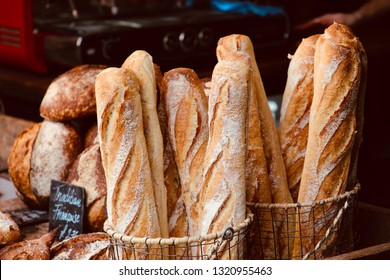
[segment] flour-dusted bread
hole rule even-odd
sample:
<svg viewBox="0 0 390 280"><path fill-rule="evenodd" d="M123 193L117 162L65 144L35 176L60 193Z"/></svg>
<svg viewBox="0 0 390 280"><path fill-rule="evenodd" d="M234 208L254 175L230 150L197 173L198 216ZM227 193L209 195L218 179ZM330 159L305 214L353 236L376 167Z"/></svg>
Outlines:
<svg viewBox="0 0 390 280"><path fill-rule="evenodd" d="M313 97L314 85L314 57L317 39L320 35L316 34L302 40L296 51L292 57L289 65L287 81L283 95L278 132L281 148L285 164L290 192L295 203L297 200L307 143L309 124L310 109Z"/></svg>
<svg viewBox="0 0 390 280"><path fill-rule="evenodd" d="M103 65L91 65L87 64L85 65L77 66L55 78L48 87L40 105L40 113L43 118L55 121L64 121L73 120L89 116L94 116L96 113L96 103L94 83L98 73L108 67Z"/></svg>
<svg viewBox="0 0 390 280"><path fill-rule="evenodd" d="M10 178L21 197L28 206L39 209L48 209L50 192L51 180L65 181L73 163L82 150L82 144L81 139L77 131L71 125L60 122L56 122L45 120L33 125L18 135L10 152L8 161Z"/></svg>
<svg viewBox="0 0 390 280"><path fill-rule="evenodd" d="M22 233L19 227L15 222L11 216L10 214L0 211L0 246L11 244L11 243L19 241L22 235Z"/></svg>
<svg viewBox="0 0 390 280"><path fill-rule="evenodd" d="M45 234L39 238L30 240L24 240L10 244L0 250L0 260L50 260L50 249L56 238L59 228L57 228Z"/></svg>
<svg viewBox="0 0 390 280"><path fill-rule="evenodd" d="M106 206L109 226L119 233L140 237L161 237L160 226L156 207L147 146L144 131L139 81L133 71L128 69L112 67L104 70L97 76L96 86L98 133L103 166L105 172L107 187L107 197ZM149 256L143 254L144 258Z"/></svg>
<svg viewBox="0 0 390 280"><path fill-rule="evenodd" d="M217 52L217 57L219 61L224 60L234 60L237 54L249 56L251 65L249 118L248 139L249 143L248 147L247 168L247 186L248 202L281 203L293 203L292 199L288 186L287 177L276 128L275 122L268 104L267 98L259 70L257 64L252 43L249 37L239 34L233 34L221 38L218 43ZM265 255L284 258L288 258L291 249L289 239L287 220L294 220L293 213L281 211L275 210L273 219L274 225L270 224L270 213L264 213L267 217L258 217L264 220L263 228L269 228L270 232L266 233L273 240L272 234L278 234L277 243L273 243L264 244L267 249L263 250ZM269 193L271 194L272 201L270 201ZM258 108L254 108L256 103Z"/></svg>
<svg viewBox="0 0 390 280"><path fill-rule="evenodd" d="M103 230L103 224L107 218L105 201L107 191L106 180L102 163L99 143L95 143L87 147L77 158L73 164L69 172L69 176L67 178L67 182L74 185L82 187L85 189L85 194L86 198L85 203L85 211L86 217L85 222L86 226L86 230L90 232L101 231Z"/></svg>
<svg viewBox="0 0 390 280"><path fill-rule="evenodd" d="M204 181L202 186L200 199L201 211L200 234L206 234L222 231L228 227L233 227L243 222L246 217L246 174L247 122L250 70L250 62L247 56L239 56L234 60L223 60L218 62L213 71L211 88L209 98L209 109L208 114L209 136L204 163ZM242 243L231 249L230 256L228 251L220 253L219 258L241 259L243 251ZM210 254L210 248L205 248L205 253Z"/></svg>
<svg viewBox="0 0 390 280"><path fill-rule="evenodd" d="M167 116L167 127L169 139L178 169L182 192L189 228L188 236L196 236L200 233L198 229L199 223L199 193L203 178L203 166L208 138L208 102L200 81L197 75L192 69L184 68L176 68L164 73L162 94Z"/></svg>
<svg viewBox="0 0 390 280"><path fill-rule="evenodd" d="M52 246L50 250L50 259L55 260L104 260L108 259L109 255L108 250L110 243L109 238L107 234L103 232L95 232L89 233L80 234L62 241Z"/></svg>
<svg viewBox="0 0 390 280"><path fill-rule="evenodd" d="M161 237L169 237L167 205L167 191L164 184L163 139L158 114L158 101L155 68L156 67L150 54L142 50L137 50L130 55L123 63L122 68L131 69L136 76L139 82L142 107L142 112L144 131L149 158L149 162L151 171L155 199L159 220L161 233Z"/></svg>
<svg viewBox="0 0 390 280"><path fill-rule="evenodd" d="M347 26L335 23L328 27L317 41L314 64L314 92L310 115L308 140L298 199L299 203L311 202L337 196L350 187L351 177L355 178L355 167L358 148L361 142L362 114L362 103L365 84L366 62L366 55L359 41ZM301 229L297 231L298 236L294 245L294 257L301 257L309 252L320 239L312 236L323 236L336 214L335 204L327 204L324 210L312 214L304 213L299 216ZM321 258L333 253L320 250L316 257ZM327 239L326 245L331 244L335 238L334 234ZM316 218L327 214L327 221L322 221ZM313 226L313 217L318 223Z"/></svg>

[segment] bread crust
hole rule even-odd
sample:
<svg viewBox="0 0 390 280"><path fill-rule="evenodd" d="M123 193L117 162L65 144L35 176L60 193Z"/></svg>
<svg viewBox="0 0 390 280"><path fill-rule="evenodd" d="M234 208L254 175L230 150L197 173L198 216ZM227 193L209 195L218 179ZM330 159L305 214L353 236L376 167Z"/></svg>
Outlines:
<svg viewBox="0 0 390 280"><path fill-rule="evenodd" d="M291 59L288 70L288 75L282 101L278 133L283 157L287 174L289 188L294 202L298 201L297 200L307 143L309 124L310 109L313 97L314 85L313 79L314 77L314 57L317 40L321 34L316 34L302 40Z"/></svg>
<svg viewBox="0 0 390 280"><path fill-rule="evenodd" d="M357 123L358 115L361 111L358 107L359 94L363 93L360 82L365 71L361 69L365 67L361 46L358 40L347 26L335 23L326 29L324 33L317 41L315 57L314 88L313 102L310 111L310 123L307 148L298 199L300 203L320 200L342 194L348 187L351 167L354 163L352 157L354 147L361 142L356 137L362 132L357 132L358 127ZM329 222L319 223L315 228L308 214L301 214L299 218L302 222L300 233L304 236L322 236L332 221L335 214L335 204L327 204L323 211L328 215ZM300 256L301 250L305 254L319 240L310 238L297 238L294 247L294 256ZM319 252L316 257L321 258L326 256L327 252ZM314 212L314 219L324 213ZM327 244L334 240L335 235L327 240Z"/></svg>
<svg viewBox="0 0 390 280"><path fill-rule="evenodd" d="M14 142L9 154L8 161L8 170L10 178L17 191L18 196L22 199L25 204L30 207L36 209L43 208L33 191L31 187L30 180L30 168L32 152L34 143L42 123L36 123L27 128L18 134Z"/></svg>
<svg viewBox="0 0 390 280"><path fill-rule="evenodd" d="M144 131L149 159L155 199L160 227L162 237L169 237L167 205L167 191L164 183L163 140L157 110L157 92L155 68L151 55L145 51L141 50L137 50L128 57L122 65L122 68L131 69L135 74L139 81Z"/></svg>
<svg viewBox="0 0 390 280"><path fill-rule="evenodd" d="M9 244L19 241L22 235L22 233L19 227L15 222L11 216L10 214L0 211L0 246L8 245Z"/></svg>
<svg viewBox="0 0 390 280"><path fill-rule="evenodd" d="M65 121L78 119L88 116L92 116L96 114L96 102L94 85L96 76L99 72L108 67L104 65L94 65L86 64L75 67L68 71L60 75L53 80L48 87L40 105L40 114L43 118L55 121Z"/></svg>
<svg viewBox="0 0 390 280"><path fill-rule="evenodd" d="M143 124L140 88L137 77L133 71L128 69L111 67L102 71L97 77L96 84L98 133L103 166L105 172L107 187L107 214L109 225L119 233L140 237L161 237L159 222L154 197L151 173ZM146 258L149 256L141 254L139 258Z"/></svg>
<svg viewBox="0 0 390 280"><path fill-rule="evenodd" d="M85 203L86 211L86 228L87 232L102 231L104 222L107 218L105 200L106 200L107 186L101 159L100 147L99 143L89 145L77 158L70 169L68 179L67 177L67 182L74 185L79 186L84 188L86 197Z"/></svg>
<svg viewBox="0 0 390 280"><path fill-rule="evenodd" d="M96 232L92 233L86 233L75 236L62 241L58 243L51 247L50 252L50 259L55 260L104 260L108 259L108 250L110 243L109 238L107 234L103 232Z"/></svg>
<svg viewBox="0 0 390 280"><path fill-rule="evenodd" d="M247 144L247 137L248 85L250 77L250 63L248 57L240 56L235 60L219 61L213 70L211 90L209 97L209 108L208 115L209 137L204 163L204 179L200 198L202 210L200 233L205 234L219 232L230 226L236 226L244 221L246 217L245 183L246 185L245 167ZM231 249L230 255L231 259L240 259L243 251L238 243L236 248ZM229 254L225 251L219 258L228 258Z"/></svg>
<svg viewBox="0 0 390 280"><path fill-rule="evenodd" d="M167 127L168 135L178 170L182 190L181 193L186 212L189 228L189 236L198 236L199 215L198 210L200 188L202 183L202 168L208 140L208 103L200 81L197 75L192 69L186 68L175 68L165 73L163 80L163 88L162 92L167 116Z"/></svg>
<svg viewBox="0 0 390 280"><path fill-rule="evenodd" d="M249 37L239 34L234 34L221 38L218 43L217 52L218 60L235 60L238 55L249 57L252 74L250 82L251 93L249 109L251 115L249 116L251 125L249 133L249 137L251 145L248 149L248 169L251 169L252 161L256 161L259 165L257 166L259 174L248 174L247 185L249 199L260 201L269 202L269 192L271 193L272 203L292 203L292 198L288 186L286 172L278 138L275 122L270 109L268 103L261 77L257 64L252 43ZM293 220L293 213L288 212L288 216L283 210L280 214L275 209L273 220L276 224L269 227L270 231L268 234L272 235L274 228L278 238L278 244L264 244L267 249L263 250L266 255L284 258L288 258L291 248L287 232L288 226L286 222L286 216ZM267 221L272 220L268 217L262 217ZM253 107L257 101L257 110ZM269 216L270 212L263 215ZM270 223L266 222L265 227ZM261 182L262 185L256 185Z"/></svg>
<svg viewBox="0 0 390 280"><path fill-rule="evenodd" d="M43 235L39 238L30 240L24 240L10 244L0 250L0 260L50 260L50 248L54 242L57 235L59 229L57 228Z"/></svg>

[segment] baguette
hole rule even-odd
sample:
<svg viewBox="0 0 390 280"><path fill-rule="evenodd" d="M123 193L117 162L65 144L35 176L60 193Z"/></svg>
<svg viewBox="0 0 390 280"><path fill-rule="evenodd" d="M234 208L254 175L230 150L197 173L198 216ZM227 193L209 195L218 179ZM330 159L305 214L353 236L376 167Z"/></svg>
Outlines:
<svg viewBox="0 0 390 280"><path fill-rule="evenodd" d="M189 229L188 236L197 236L199 233L198 229L199 219L198 207L199 199L199 193L202 180L202 167L207 145L208 133L207 111L208 109L207 100L198 76L193 70L186 68L177 68L171 70L164 74L162 95L167 117L167 124L169 140L171 144L178 170L181 185L184 204L185 206Z"/></svg>
<svg viewBox="0 0 390 280"><path fill-rule="evenodd" d="M98 134L103 166L105 174L107 187L107 198L106 203L108 222L113 229L119 233L141 237L161 237L159 222L154 197L153 185L143 124L140 88L137 77L134 72L128 69L112 67L102 71L97 77L95 87L96 87ZM140 253L139 258L147 258L148 256Z"/></svg>
<svg viewBox="0 0 390 280"><path fill-rule="evenodd" d="M159 99L158 108L158 115L163 138L164 152L163 154L164 158L164 181L167 191L167 211L168 215L169 237L178 237L189 236L188 220L183 198L179 175L171 144L169 140L167 122L167 115L165 109L165 103L163 99L162 88L163 76L159 68L155 66L157 89ZM186 254L187 250L182 249L179 254L184 255ZM179 252L172 250L171 255L178 255Z"/></svg>
<svg viewBox="0 0 390 280"><path fill-rule="evenodd" d="M312 104L310 111L310 122L306 155L303 168L300 188L298 198L298 203L310 202L332 197L339 195L347 189L350 182L349 176L357 176L352 172L355 161L352 157L353 151L357 150L356 145L360 145L361 140L356 138L361 136L361 131L357 131L362 125L362 109L357 107L362 105L359 95L363 94L364 80L366 57L361 45L358 40L347 26L335 23L326 29L323 35L317 40L314 65L314 92ZM323 236L337 213L337 205L333 203L311 213L301 213L299 218L301 227L296 231L299 235L295 242L293 254L295 258L303 257L312 249L319 240L319 236ZM330 252L321 247L315 257L319 258L326 257ZM326 244L330 248L336 237L334 232L327 240ZM319 218L324 215L328 216L326 221ZM318 223L313 225L313 220Z"/></svg>
<svg viewBox="0 0 390 280"><path fill-rule="evenodd" d="M282 152L287 174L289 188L294 202L298 201L297 200L301 177L307 142L309 123L310 107L312 102L314 87L313 83L314 69L314 57L316 42L320 35L316 34L302 40L296 51L291 59L288 70L288 76L285 89L283 95L278 132Z"/></svg>
<svg viewBox="0 0 390 280"><path fill-rule="evenodd" d="M250 127L252 140L258 147L250 145L249 152L255 157L257 157L258 169L259 174L254 174L261 185L257 187L251 183L248 186L249 199L252 199L252 193L257 202L270 202L269 195L269 187L273 203L292 203L292 198L288 186L286 173L283 159L279 143L275 122L268 104L267 99L259 70L257 65L253 47L251 40L246 35L235 34L223 37L219 40L217 50L217 57L219 61L226 60L234 60L237 53L240 53L249 57L251 65L252 73L250 84L252 98L249 107L251 114L249 117L253 127ZM278 244L273 245L269 243L264 253L269 256L274 255L275 257L288 258L291 250L287 223L285 219L294 219L293 213L282 211L280 213L276 210L274 211L275 231L274 233L274 227L270 222L269 213L264 213L268 218L263 217L267 222L262 226L270 230L269 234L273 239L275 232L278 236ZM249 170L251 166L251 157L248 158ZM261 139L253 134L261 133ZM258 106L257 110L253 107L256 102ZM248 177L249 182L254 180ZM256 122L259 127L255 128ZM254 116L258 112L259 116Z"/></svg>
<svg viewBox="0 0 390 280"><path fill-rule="evenodd" d="M204 163L204 179L200 196L201 214L200 233L203 235L222 231L227 227L233 227L243 222L246 216L246 211L245 168L247 140L248 85L250 77L250 63L248 57L237 55L237 59L228 61L219 61L214 68L212 75L212 83L209 98L208 118L209 136ZM240 243L235 248L230 248L230 259L241 259L243 251ZM219 259L229 258L229 251L216 253ZM211 246L206 246L204 253L210 257L211 251ZM235 245L238 241L236 235L232 241Z"/></svg>
<svg viewBox="0 0 390 280"><path fill-rule="evenodd" d="M163 144L163 140L157 111L157 93L155 69L152 58L146 51L139 50L132 53L125 61L121 67L124 68L133 70L138 79L140 86L144 131L148 153L155 199L160 226L161 233L161 237L169 237L167 206L167 191L164 182Z"/></svg>

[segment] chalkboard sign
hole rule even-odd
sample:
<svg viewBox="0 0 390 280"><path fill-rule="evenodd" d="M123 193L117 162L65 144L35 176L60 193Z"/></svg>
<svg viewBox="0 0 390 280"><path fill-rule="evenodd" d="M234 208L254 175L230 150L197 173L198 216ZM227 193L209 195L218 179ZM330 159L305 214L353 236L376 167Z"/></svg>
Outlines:
<svg viewBox="0 0 390 280"><path fill-rule="evenodd" d="M83 226L85 198L85 189L77 186L54 180L52 180L51 183L50 204L49 209L49 230L59 227L61 227L57 236L57 240L61 241L77 235L83 233Z"/></svg>

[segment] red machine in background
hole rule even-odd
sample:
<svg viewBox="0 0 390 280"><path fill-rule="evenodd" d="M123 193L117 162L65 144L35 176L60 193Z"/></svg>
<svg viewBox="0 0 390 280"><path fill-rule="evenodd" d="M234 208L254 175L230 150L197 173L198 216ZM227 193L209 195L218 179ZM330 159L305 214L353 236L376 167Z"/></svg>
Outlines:
<svg viewBox="0 0 390 280"><path fill-rule="evenodd" d="M33 17L32 0L0 0L0 63L26 68L38 72L46 72L47 68L44 57L43 41L39 34L34 30Z"/></svg>

